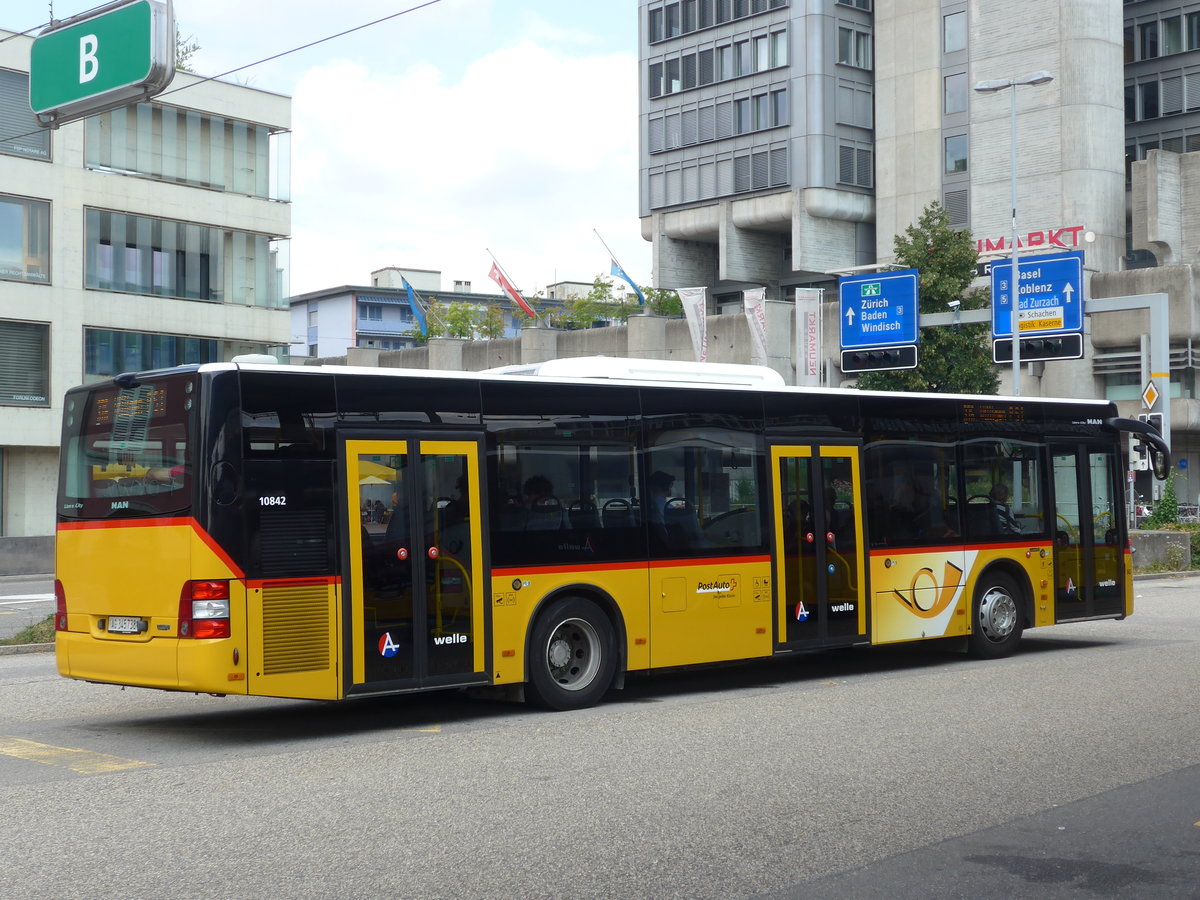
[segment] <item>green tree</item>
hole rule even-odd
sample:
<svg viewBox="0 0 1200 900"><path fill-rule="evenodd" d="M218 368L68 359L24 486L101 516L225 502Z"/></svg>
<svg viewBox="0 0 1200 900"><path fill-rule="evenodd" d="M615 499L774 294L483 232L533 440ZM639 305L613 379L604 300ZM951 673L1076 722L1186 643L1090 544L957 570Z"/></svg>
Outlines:
<svg viewBox="0 0 1200 900"><path fill-rule="evenodd" d="M650 310L653 314L661 316L683 316L683 311L682 303L676 291L668 289L646 287L642 286L642 290Z"/></svg>
<svg viewBox="0 0 1200 900"><path fill-rule="evenodd" d="M195 74L190 59L201 49L193 34L185 38L177 27L175 35L176 51L176 70Z"/></svg>
<svg viewBox="0 0 1200 900"><path fill-rule="evenodd" d="M560 309L551 314L551 323L559 327L575 329L590 328L595 321L625 323L630 315L637 311L640 307L636 302L621 302L613 297L611 284L597 276L588 294L572 299Z"/></svg>
<svg viewBox="0 0 1200 900"><path fill-rule="evenodd" d="M495 304L489 304L480 319L477 328L478 335L481 339L488 340L503 338L505 333L505 321L501 308Z"/></svg>
<svg viewBox="0 0 1200 900"><path fill-rule="evenodd" d="M895 238L894 251L897 262L903 267L919 269L920 313L948 312L951 301L958 301L962 310L987 308L990 302L988 290L967 290L975 276L978 256L975 244L968 230L956 231L951 227L948 213L935 201L925 209L917 222ZM998 378L988 344L990 329L986 323L924 328L920 332L919 365L913 370L869 372L858 376L858 388L870 390L995 394L998 388Z"/></svg>
<svg viewBox="0 0 1200 900"><path fill-rule="evenodd" d="M475 335L475 331L481 319L481 314L473 304L458 302L452 302L446 310L445 318L446 334L451 337L466 339L472 339Z"/></svg>
<svg viewBox="0 0 1200 900"><path fill-rule="evenodd" d="M1163 529L1165 526L1179 524L1179 507L1177 495L1175 488L1175 474L1173 470L1165 481L1161 495L1153 510L1143 523L1142 528L1149 530Z"/></svg>

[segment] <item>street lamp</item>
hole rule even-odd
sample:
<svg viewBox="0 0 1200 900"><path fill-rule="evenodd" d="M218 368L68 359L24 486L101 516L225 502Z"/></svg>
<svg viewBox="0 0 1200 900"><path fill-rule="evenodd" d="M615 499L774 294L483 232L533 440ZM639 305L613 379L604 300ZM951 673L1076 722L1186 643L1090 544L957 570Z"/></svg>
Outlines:
<svg viewBox="0 0 1200 900"><path fill-rule="evenodd" d="M1010 89L1011 147L1011 192L1012 214L1011 322L1012 338L1013 395L1020 396L1020 372L1021 368L1019 322L1019 281L1017 195L1017 169L1018 165L1017 146L1016 86L1045 84L1053 80L1053 75L1042 70L1019 78L988 80L977 82L973 89L980 93L993 93Z"/></svg>

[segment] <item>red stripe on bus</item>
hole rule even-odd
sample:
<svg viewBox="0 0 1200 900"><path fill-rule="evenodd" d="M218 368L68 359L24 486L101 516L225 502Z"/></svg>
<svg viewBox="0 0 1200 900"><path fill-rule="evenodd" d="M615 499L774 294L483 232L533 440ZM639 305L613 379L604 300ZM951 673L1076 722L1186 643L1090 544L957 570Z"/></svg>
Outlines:
<svg viewBox="0 0 1200 900"><path fill-rule="evenodd" d="M916 547L874 549L870 551L871 558L879 557L951 552L952 551L974 551L1028 549L1040 550L1051 547L1052 543L1048 541L1039 542L1006 542L1002 543L950 545L945 544Z"/></svg>
<svg viewBox="0 0 1200 900"><path fill-rule="evenodd" d="M532 573L539 574L558 574L574 572L595 572L604 571L702 566L730 566L769 562L771 558L767 555L751 556L677 559L665 560L565 565L532 565L524 567L510 567L492 570L493 577L509 577Z"/></svg>
<svg viewBox="0 0 1200 900"><path fill-rule="evenodd" d="M112 520L81 522L61 522L57 524L57 529L63 531L97 529L108 529L138 527L154 527L171 526L194 525L194 520L189 517L179 517L177 518L159 518L120 520Z"/></svg>
<svg viewBox="0 0 1200 900"><path fill-rule="evenodd" d="M327 586L340 584L341 576L332 575L330 576L310 576L290 578L285 577L264 579L246 579L247 588L256 589L266 587L288 587L322 585Z"/></svg>

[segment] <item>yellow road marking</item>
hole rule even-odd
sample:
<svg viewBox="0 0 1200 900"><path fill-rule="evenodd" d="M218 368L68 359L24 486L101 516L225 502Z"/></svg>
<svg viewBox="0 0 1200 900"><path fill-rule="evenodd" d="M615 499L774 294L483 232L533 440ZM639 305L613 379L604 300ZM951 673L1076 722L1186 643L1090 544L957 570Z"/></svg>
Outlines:
<svg viewBox="0 0 1200 900"><path fill-rule="evenodd" d="M430 727L417 729L419 733L441 733L442 727L441 725L437 725Z"/></svg>
<svg viewBox="0 0 1200 900"><path fill-rule="evenodd" d="M53 746L17 738L0 738L0 754L46 765L62 767L84 775L99 774L155 765L150 763L85 750Z"/></svg>

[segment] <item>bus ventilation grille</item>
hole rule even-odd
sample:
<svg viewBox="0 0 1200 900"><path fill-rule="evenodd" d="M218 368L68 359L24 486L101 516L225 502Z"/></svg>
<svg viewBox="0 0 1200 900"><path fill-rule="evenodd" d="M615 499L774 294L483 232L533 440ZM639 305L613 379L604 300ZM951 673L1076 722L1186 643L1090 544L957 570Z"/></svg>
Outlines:
<svg viewBox="0 0 1200 900"><path fill-rule="evenodd" d="M331 603L328 585L266 585L262 587L264 651L264 676L328 669L330 664Z"/></svg>
<svg viewBox="0 0 1200 900"><path fill-rule="evenodd" d="M332 543L327 514L320 510L263 509L260 514L259 538L260 570L264 578L299 577L328 574L333 568L330 558Z"/></svg>

